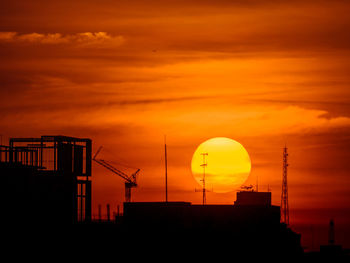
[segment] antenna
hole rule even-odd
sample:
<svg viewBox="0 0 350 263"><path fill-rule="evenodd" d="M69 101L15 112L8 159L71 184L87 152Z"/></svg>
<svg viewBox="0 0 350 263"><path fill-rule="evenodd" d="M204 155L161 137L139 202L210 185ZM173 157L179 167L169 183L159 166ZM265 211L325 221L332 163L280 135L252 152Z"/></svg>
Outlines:
<svg viewBox="0 0 350 263"><path fill-rule="evenodd" d="M100 203L98 206L98 218L101 223L102 220L102 211Z"/></svg>
<svg viewBox="0 0 350 263"><path fill-rule="evenodd" d="M284 224L289 225L289 214L288 195L288 189L287 178L288 158L287 147L285 146L283 150L283 178L282 185L281 204L281 222L286 223Z"/></svg>
<svg viewBox="0 0 350 263"><path fill-rule="evenodd" d="M207 204L206 203L206 195L205 180L205 168L207 167L207 163L206 162L205 157L208 156L208 153L201 153L201 154L203 157L203 164L199 165L203 167L203 179L201 180L203 183L203 205Z"/></svg>
<svg viewBox="0 0 350 263"><path fill-rule="evenodd" d="M168 201L168 196L167 181L167 150L166 139L166 135L164 135L164 139L165 153L165 199L167 203Z"/></svg>

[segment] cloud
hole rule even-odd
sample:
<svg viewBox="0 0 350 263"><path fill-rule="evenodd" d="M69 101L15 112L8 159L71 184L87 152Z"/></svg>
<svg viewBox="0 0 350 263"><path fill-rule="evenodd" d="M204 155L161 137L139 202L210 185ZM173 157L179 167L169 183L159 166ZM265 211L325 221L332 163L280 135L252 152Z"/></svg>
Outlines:
<svg viewBox="0 0 350 263"><path fill-rule="evenodd" d="M72 34L68 34L64 35L60 33L49 33L45 34L33 32L34 33L20 34L17 32L0 32L0 42L32 43L49 44L55 44L74 43L84 45L91 45L105 43L111 43L119 45L123 44L124 40L125 40L123 36L113 36L105 32L87 32Z"/></svg>
<svg viewBox="0 0 350 263"><path fill-rule="evenodd" d="M0 41L11 41L16 37L17 33L15 32L0 32Z"/></svg>
<svg viewBox="0 0 350 263"><path fill-rule="evenodd" d="M50 34L44 34L34 33L18 35L17 32L11 40L15 41L30 42L37 42L46 44L50 44L67 43L69 39L66 37L65 37L58 33Z"/></svg>
<svg viewBox="0 0 350 263"><path fill-rule="evenodd" d="M327 118L328 112L323 110L308 109L298 106L289 106L285 107L263 107L254 117L254 121L251 123L246 123L246 126L251 125L251 129L259 129L259 133L268 135L279 134L291 134L320 133L344 127L350 127L350 118L345 116Z"/></svg>

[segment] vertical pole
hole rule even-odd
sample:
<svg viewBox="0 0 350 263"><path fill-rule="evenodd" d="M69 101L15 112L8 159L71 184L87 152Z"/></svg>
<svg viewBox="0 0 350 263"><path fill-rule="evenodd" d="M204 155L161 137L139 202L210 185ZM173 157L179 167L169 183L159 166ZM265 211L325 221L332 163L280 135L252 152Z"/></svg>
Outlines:
<svg viewBox="0 0 350 263"><path fill-rule="evenodd" d="M39 151L36 150L35 153L35 166L38 167L39 165ZM42 147L41 150L42 152Z"/></svg>
<svg viewBox="0 0 350 263"><path fill-rule="evenodd" d="M10 139L9 146L9 162L12 163L13 161L13 141L14 140Z"/></svg>
<svg viewBox="0 0 350 263"><path fill-rule="evenodd" d="M167 180L167 149L166 140L166 136L164 136L165 144L165 199L167 203L168 201L168 195Z"/></svg>
<svg viewBox="0 0 350 263"><path fill-rule="evenodd" d="M85 221L91 221L91 216L92 218L91 211L91 181L85 181Z"/></svg>
<svg viewBox="0 0 350 263"><path fill-rule="evenodd" d="M109 223L110 219L110 206L111 205L107 204L107 220Z"/></svg>
<svg viewBox="0 0 350 263"><path fill-rule="evenodd" d="M102 211L101 206L99 203L98 208L98 219L101 223L102 219L102 212L101 209Z"/></svg>
<svg viewBox="0 0 350 263"><path fill-rule="evenodd" d="M89 220L91 220L91 215L92 191L92 186L91 179L89 182L89 176L92 176L92 141L88 138L85 142L85 160L86 186L87 186L85 194L85 199L86 213L85 217Z"/></svg>
<svg viewBox="0 0 350 263"><path fill-rule="evenodd" d="M203 164L201 165L203 168L203 180L202 178L203 186L203 205L207 204L206 203L206 194L205 179L205 168L207 165L205 158L205 156L208 156L208 153L201 153L201 154L203 157Z"/></svg>
<svg viewBox="0 0 350 263"><path fill-rule="evenodd" d="M53 166L55 172L57 170L56 159L57 158L56 153L56 148L57 144L56 146L56 140L54 140L54 168Z"/></svg>
<svg viewBox="0 0 350 263"><path fill-rule="evenodd" d="M84 218L84 199L83 186L83 182L81 182L80 185L80 221L82 222Z"/></svg>
<svg viewBox="0 0 350 263"><path fill-rule="evenodd" d="M88 177L91 176L92 158L92 141L89 139L88 138L85 142L86 149L85 162L86 160L85 166L86 180L88 180Z"/></svg>
<svg viewBox="0 0 350 263"><path fill-rule="evenodd" d="M41 137L40 153L40 156L37 156L37 162L39 162L39 157L40 159L40 166L42 169L43 165L43 146L44 148L43 141L43 137ZM38 167L38 164L37 165Z"/></svg>
<svg viewBox="0 0 350 263"><path fill-rule="evenodd" d="M16 164L18 161L18 149L16 146L14 153L14 159L16 160L14 160Z"/></svg>
<svg viewBox="0 0 350 263"><path fill-rule="evenodd" d="M205 165L203 165L203 206L206 202L206 195L205 180ZM203 155L203 164L205 164L205 155Z"/></svg>

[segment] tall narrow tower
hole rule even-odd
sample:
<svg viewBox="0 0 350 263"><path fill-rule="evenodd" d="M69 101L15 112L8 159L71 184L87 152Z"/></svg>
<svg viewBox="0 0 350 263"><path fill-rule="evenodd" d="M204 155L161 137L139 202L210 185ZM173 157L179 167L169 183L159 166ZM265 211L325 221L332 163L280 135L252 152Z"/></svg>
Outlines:
<svg viewBox="0 0 350 263"><path fill-rule="evenodd" d="M203 194L203 205L207 204L206 203L206 194L205 179L205 168L207 167L206 158L204 157L208 156L208 153L201 153L201 154L203 157L203 164L200 165L203 167L203 179L201 180L203 184L203 190L202 188Z"/></svg>
<svg viewBox="0 0 350 263"><path fill-rule="evenodd" d="M286 223L284 224L289 225L289 215L288 196L288 189L287 178L288 158L287 148L285 145L283 152L283 178L282 185L281 204L281 222Z"/></svg>

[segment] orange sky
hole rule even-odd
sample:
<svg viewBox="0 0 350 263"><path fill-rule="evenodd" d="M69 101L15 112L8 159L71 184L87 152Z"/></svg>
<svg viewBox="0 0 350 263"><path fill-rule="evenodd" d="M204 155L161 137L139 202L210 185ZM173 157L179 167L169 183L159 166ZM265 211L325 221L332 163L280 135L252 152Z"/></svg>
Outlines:
<svg viewBox="0 0 350 263"><path fill-rule="evenodd" d="M292 224L327 224L330 217L334 217L336 223L346 224L350 223L350 186L347 182L350 168L350 73L350 1L266 1L258 0L236 1L227 0L209 1L114 1L108 0L52 1L0 0L0 132L4 142L7 137L58 134L93 138L95 151L99 145L105 146L100 157L141 168L139 188L134 191L133 201L156 201L164 199L164 176L163 135L167 135L169 161L169 200L181 200L201 203L201 194L193 191L199 186L191 175L190 167L192 155L198 145L209 138L222 136L235 139L246 148L252 161L252 172L247 182L254 184L258 175L261 191L269 185L273 193L273 203L280 204L282 166L282 148L286 142L290 151L289 193ZM93 183L93 210L97 213L97 205L109 203L114 207L122 203L124 192L122 180L95 164ZM225 194L208 193L207 203L233 203L236 192Z"/></svg>

